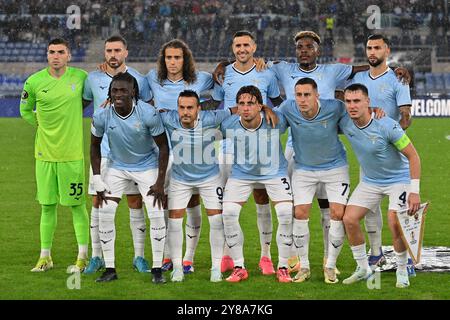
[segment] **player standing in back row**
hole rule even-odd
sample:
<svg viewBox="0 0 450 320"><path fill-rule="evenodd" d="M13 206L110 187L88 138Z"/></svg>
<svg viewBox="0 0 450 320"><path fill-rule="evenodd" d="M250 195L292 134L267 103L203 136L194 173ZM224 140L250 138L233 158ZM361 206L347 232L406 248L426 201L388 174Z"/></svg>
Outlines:
<svg viewBox="0 0 450 320"><path fill-rule="evenodd" d="M254 35L247 31L243 30L235 33L233 37L232 48L236 61L232 64L226 67L224 82L221 85L215 84L212 98L209 102L210 107L217 108L222 100L224 104L224 109L230 108L236 106L236 95L242 86L247 86L252 85L258 88L261 93L264 105L269 99L274 106L278 106L282 101L275 74L270 70L257 71L254 61L254 54L257 48ZM260 239L261 253L259 267L264 275L270 275L275 273L271 257L270 248L272 237L272 223L271 208L269 204L269 198L265 189L260 185L253 188L253 195L255 200L257 217L257 222ZM221 170L226 180L230 174L230 158L232 158L232 151L229 147L227 153L221 152L219 156L222 156L221 166ZM232 262L225 248L222 272L233 269Z"/></svg>

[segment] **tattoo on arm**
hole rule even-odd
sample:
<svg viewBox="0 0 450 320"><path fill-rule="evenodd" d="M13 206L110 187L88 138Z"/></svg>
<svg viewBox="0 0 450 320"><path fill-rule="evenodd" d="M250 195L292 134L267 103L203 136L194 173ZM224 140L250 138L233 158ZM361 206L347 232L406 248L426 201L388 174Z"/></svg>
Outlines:
<svg viewBox="0 0 450 320"><path fill-rule="evenodd" d="M400 117L400 122L399 122L403 130L405 130L410 126L412 121L411 112L411 107L410 105L400 106L399 110L401 118Z"/></svg>

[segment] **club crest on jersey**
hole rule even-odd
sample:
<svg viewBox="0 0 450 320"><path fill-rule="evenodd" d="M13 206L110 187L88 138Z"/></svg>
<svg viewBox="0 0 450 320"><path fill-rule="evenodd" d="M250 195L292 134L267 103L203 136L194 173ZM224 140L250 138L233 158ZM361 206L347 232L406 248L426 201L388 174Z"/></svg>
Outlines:
<svg viewBox="0 0 450 320"><path fill-rule="evenodd" d="M140 122L136 122L133 126L134 126L134 129L135 127L138 132L141 128L141 123Z"/></svg>
<svg viewBox="0 0 450 320"><path fill-rule="evenodd" d="M327 128L327 120L324 120L320 121L320 122L324 128Z"/></svg>
<svg viewBox="0 0 450 320"><path fill-rule="evenodd" d="M261 81L257 79L253 79L252 82L256 87L258 87Z"/></svg>
<svg viewBox="0 0 450 320"><path fill-rule="evenodd" d="M380 85L379 88L380 92L383 93L388 89L388 85L384 83Z"/></svg>
<svg viewBox="0 0 450 320"><path fill-rule="evenodd" d="M20 97L24 100L26 100L27 99L29 95L27 91L25 89L22 94L22 97Z"/></svg>
<svg viewBox="0 0 450 320"><path fill-rule="evenodd" d="M378 138L376 135L370 135L369 138L372 142L372 144L375 144L377 142Z"/></svg>
<svg viewBox="0 0 450 320"><path fill-rule="evenodd" d="M73 92L74 91L76 90L76 84L71 84L71 88Z"/></svg>

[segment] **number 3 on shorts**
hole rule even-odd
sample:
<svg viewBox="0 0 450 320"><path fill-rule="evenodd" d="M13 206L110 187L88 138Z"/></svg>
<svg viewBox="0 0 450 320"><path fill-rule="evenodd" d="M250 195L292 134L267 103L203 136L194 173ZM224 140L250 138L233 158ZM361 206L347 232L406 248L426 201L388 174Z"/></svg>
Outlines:
<svg viewBox="0 0 450 320"><path fill-rule="evenodd" d="M286 186L285 190L288 190L286 191L290 190L290 185L288 181L287 182L287 178L281 178L282 183L285 184L286 184Z"/></svg>

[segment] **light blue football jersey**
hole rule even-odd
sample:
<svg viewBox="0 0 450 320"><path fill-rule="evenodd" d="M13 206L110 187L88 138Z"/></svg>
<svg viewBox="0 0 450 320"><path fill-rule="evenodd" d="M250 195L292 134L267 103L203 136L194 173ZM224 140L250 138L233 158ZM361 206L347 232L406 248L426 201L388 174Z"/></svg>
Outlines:
<svg viewBox="0 0 450 320"><path fill-rule="evenodd" d="M242 180L253 180L257 181L287 176L287 162L284 156L280 140L280 136L286 131L287 125L286 120L282 114L278 113L279 122L275 128L266 122L263 114L261 113L262 120L260 126L255 130L246 129L241 123L239 115L234 115L225 120L220 126L222 133L227 140L231 140L231 144L233 148L233 162L232 166L231 177Z"/></svg>
<svg viewBox="0 0 450 320"><path fill-rule="evenodd" d="M365 127L361 128L357 127L348 115L340 123L341 129L350 142L364 173L362 180L367 183L384 186L399 183L410 183L410 178L409 163L406 157L393 145L402 138L405 134L398 122L388 117L384 117L378 120L373 118Z"/></svg>
<svg viewBox="0 0 450 320"><path fill-rule="evenodd" d="M287 99L295 100L295 85L297 81L303 78L310 78L316 81L318 88L317 88L321 99L335 99L335 89L344 89L347 79L351 75L353 67L351 65L341 64L317 64L315 68L309 71L301 70L299 63L290 63L282 61L278 63L269 62L268 67L275 72L277 78L283 87ZM292 148L292 138L290 133L286 144Z"/></svg>
<svg viewBox="0 0 450 320"><path fill-rule="evenodd" d="M94 113L91 131L94 136L99 137L107 136L110 150L109 157L111 161L111 167L119 170L134 171L143 171L158 167L159 150L153 139L153 137L164 133L164 127L158 111L150 105L140 100L133 107L131 113L125 117L120 116L115 110L114 105L106 108L100 108Z"/></svg>
<svg viewBox="0 0 450 320"><path fill-rule="evenodd" d="M112 80L112 76L107 73L103 72L97 70L89 73L85 81L83 96L83 100L93 101L94 112L98 109L100 105L106 101L110 84ZM152 94L145 77L133 68L127 67L126 71L134 77L135 77L138 83L139 89L140 100L146 101L150 101L152 97ZM101 145L101 151L102 157L108 157L109 150L107 136L105 136Z"/></svg>
<svg viewBox="0 0 450 320"><path fill-rule="evenodd" d="M269 69L260 72L256 71L256 66L254 65L251 69L246 72L241 72L234 67L234 63L226 67L224 80L222 85L215 83L212 98L217 101L224 101L224 109L227 109L236 106L236 95L241 87L252 85L257 87L260 91L263 99L263 103L267 104L267 98L275 98L279 96L280 92L275 74Z"/></svg>
<svg viewBox="0 0 450 320"><path fill-rule="evenodd" d="M283 87L286 95L286 99L295 99L295 85L297 81L303 78L310 78L316 81L320 98L325 99L335 99L335 89L343 89L349 76L351 75L353 66L349 65L337 63L335 64L317 64L315 68L309 71L302 70L298 63L290 63L282 61L278 63L269 62L268 65L269 69L275 72L277 78Z"/></svg>
<svg viewBox="0 0 450 320"><path fill-rule="evenodd" d="M368 89L371 106L381 108L385 111L387 116L388 116L398 122L400 119L399 107L405 105L412 105L409 86L400 82L397 78L394 71L389 68L384 73L374 78L371 76L369 71L367 71L356 73L353 79L349 80L348 84L359 83L365 85Z"/></svg>
<svg viewBox="0 0 450 320"><path fill-rule="evenodd" d="M169 111L160 113L163 122L171 143L173 159L171 178L184 182L200 182L219 174L219 168L214 146L214 142L222 137L217 127L226 119L231 116L230 110L206 111L200 111L196 126L191 129L187 129L182 126L179 118L178 111L174 110Z"/></svg>
<svg viewBox="0 0 450 320"><path fill-rule="evenodd" d="M178 97L181 92L185 90L191 90L196 92L200 96L202 92L212 89L213 85L212 74L202 71L196 72L197 78L196 82L189 84L182 79L178 81L174 82L166 78L161 84L158 79L156 70L152 68L146 76L146 79L153 94L154 104L157 109L177 110L178 104Z"/></svg>
<svg viewBox="0 0 450 320"><path fill-rule="evenodd" d="M309 171L328 170L340 167L347 165L346 152L343 145L338 136L338 123L346 114L345 106L341 101L334 99L331 100L319 99L319 109L317 115L311 119L304 118L294 100L287 100L282 103L278 109L285 117L291 129L291 133L295 154L294 158L295 162L295 168Z"/></svg>

